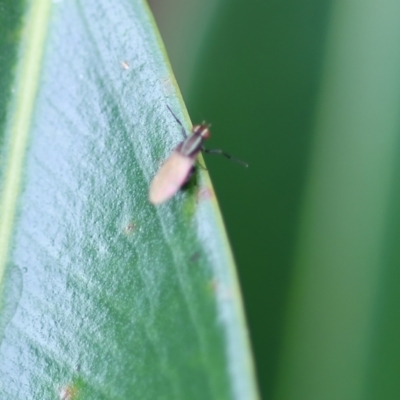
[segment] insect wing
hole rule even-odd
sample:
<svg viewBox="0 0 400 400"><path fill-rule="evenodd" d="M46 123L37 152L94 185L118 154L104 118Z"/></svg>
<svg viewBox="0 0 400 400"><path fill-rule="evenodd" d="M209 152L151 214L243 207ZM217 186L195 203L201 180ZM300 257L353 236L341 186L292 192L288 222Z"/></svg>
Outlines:
<svg viewBox="0 0 400 400"><path fill-rule="evenodd" d="M184 184L193 165L194 161L192 158L185 156L180 153L175 151L171 155L163 164L151 183L149 191L149 198L150 202L157 205L163 203L174 195L180 188Z"/></svg>

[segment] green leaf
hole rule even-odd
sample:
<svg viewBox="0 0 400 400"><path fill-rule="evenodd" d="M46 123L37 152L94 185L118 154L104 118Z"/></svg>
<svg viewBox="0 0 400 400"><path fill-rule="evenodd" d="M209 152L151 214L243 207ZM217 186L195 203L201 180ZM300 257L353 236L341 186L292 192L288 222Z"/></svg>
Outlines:
<svg viewBox="0 0 400 400"><path fill-rule="evenodd" d="M395 398L399 396L398 379L389 383L391 371L398 370L398 357L395 364L376 365L385 347L379 341L393 329L382 330L382 311L387 307L386 276L393 275L393 264L398 270L398 233L392 221L398 222L398 158L400 90L400 50L398 43L400 32L397 16L400 11L400 3L365 1L360 8L356 3L340 2L332 9L319 102L316 110L315 137L301 219L289 307L279 386L279 399L342 399ZM398 345L392 342L390 348L391 354ZM398 304L393 302L395 309L398 323ZM385 385L381 384L382 375L386 375Z"/></svg>
<svg viewBox="0 0 400 400"><path fill-rule="evenodd" d="M115 1L41 0L11 4L11 0L3 4L10 22L8 34L1 37L1 55L7 48L9 59L2 58L1 91L2 97L0 209L0 265L1 287L0 352L1 398L34 399L188 399L255 399L257 395L243 312L234 264L214 194L207 173L198 170L188 186L158 208L148 202L148 187L160 164L182 138L180 129L166 107L171 107L189 131L190 124L152 19L143 1L121 0Z"/></svg>

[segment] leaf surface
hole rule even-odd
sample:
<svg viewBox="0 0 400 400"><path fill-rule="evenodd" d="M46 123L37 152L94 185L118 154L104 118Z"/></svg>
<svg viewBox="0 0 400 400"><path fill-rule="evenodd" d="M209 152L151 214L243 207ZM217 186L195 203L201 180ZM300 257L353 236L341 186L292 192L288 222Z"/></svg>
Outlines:
<svg viewBox="0 0 400 400"><path fill-rule="evenodd" d="M148 187L161 163L181 139L181 131L165 105L171 107L190 132L190 124L152 19L144 2L121 0L115 2L66 0L58 2L43 0L20 5L27 8L14 18L23 28L13 44L14 56L5 85L5 106L1 145L0 252L1 294L0 398L75 399L204 399L257 398L240 296L232 257L212 188L206 173L199 170L187 187L162 206L155 207L148 202Z"/></svg>

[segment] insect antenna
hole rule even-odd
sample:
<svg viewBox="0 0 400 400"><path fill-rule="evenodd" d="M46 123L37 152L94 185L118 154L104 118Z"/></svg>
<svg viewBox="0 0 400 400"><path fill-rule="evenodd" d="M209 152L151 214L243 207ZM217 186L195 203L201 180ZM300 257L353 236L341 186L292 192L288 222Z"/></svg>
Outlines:
<svg viewBox="0 0 400 400"><path fill-rule="evenodd" d="M245 162L235 157L234 157L227 153L219 149L207 149L203 147L202 150L206 153L210 154L221 155L229 159L230 160L242 165L243 166L247 168L248 166L249 165Z"/></svg>
<svg viewBox="0 0 400 400"><path fill-rule="evenodd" d="M181 127L182 129L182 134L184 138L188 138L186 137L188 136L184 127L180 120L179 120L168 105L166 105L168 109L169 110L176 121Z"/></svg>

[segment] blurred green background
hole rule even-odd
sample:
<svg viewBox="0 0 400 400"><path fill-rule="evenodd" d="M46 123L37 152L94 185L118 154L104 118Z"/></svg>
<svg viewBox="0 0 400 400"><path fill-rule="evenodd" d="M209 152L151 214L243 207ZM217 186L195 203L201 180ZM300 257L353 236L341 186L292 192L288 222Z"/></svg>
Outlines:
<svg viewBox="0 0 400 400"><path fill-rule="evenodd" d="M400 399L400 263L399 175L400 45L400 2L307 0L231 1L218 0L150 0L151 6L193 123L205 120L212 123L212 138L207 147L221 148L247 161L251 165L247 170L218 157L206 156L206 160L220 204L238 266L261 393L264 399Z"/></svg>

